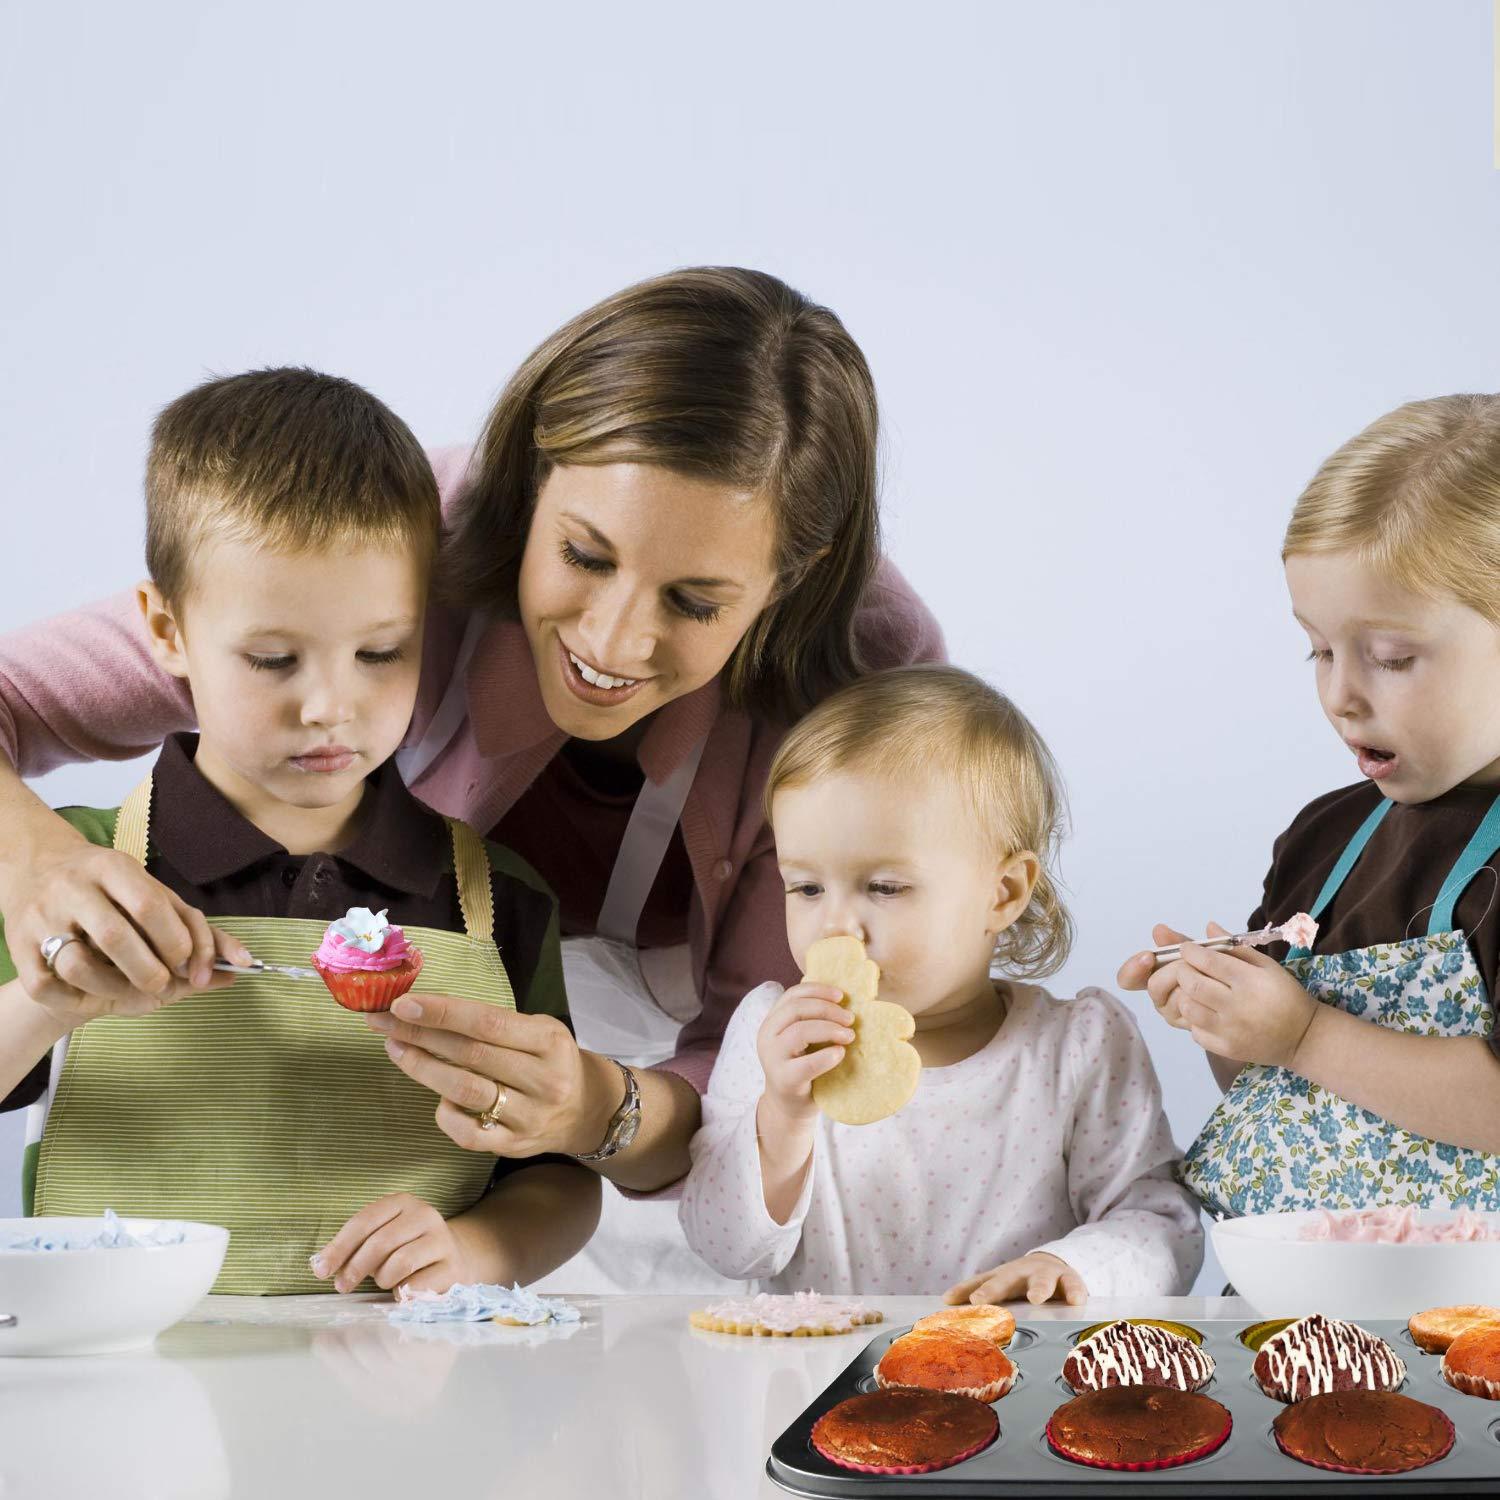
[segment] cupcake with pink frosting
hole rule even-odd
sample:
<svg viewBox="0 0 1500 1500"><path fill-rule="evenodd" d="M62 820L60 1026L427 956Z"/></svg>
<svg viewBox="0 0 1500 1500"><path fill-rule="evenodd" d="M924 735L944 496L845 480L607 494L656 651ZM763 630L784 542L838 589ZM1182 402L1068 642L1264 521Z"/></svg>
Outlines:
<svg viewBox="0 0 1500 1500"><path fill-rule="evenodd" d="M365 908L353 908L329 925L311 962L339 1004L352 1011L367 1012L388 1010L393 1002L411 988L423 965L422 951L408 942L402 928L389 923L385 909L376 914Z"/></svg>

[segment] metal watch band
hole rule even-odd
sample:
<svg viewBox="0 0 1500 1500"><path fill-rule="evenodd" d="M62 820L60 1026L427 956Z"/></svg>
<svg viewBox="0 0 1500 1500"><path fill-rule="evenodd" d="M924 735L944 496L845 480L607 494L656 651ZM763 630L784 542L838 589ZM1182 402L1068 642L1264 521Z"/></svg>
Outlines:
<svg viewBox="0 0 1500 1500"><path fill-rule="evenodd" d="M602 1145L595 1152L576 1154L575 1159L582 1162L597 1162L607 1160L623 1149L634 1137L635 1129L629 1127L638 1125L640 1113L640 1092L634 1071L617 1059L612 1059L624 1076L626 1091L624 1100L609 1122Z"/></svg>

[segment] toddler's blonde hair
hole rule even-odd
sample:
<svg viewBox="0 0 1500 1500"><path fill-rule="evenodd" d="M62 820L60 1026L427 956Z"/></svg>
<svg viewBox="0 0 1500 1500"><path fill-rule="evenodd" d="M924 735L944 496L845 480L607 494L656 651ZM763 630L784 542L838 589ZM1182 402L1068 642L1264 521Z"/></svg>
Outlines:
<svg viewBox="0 0 1500 1500"><path fill-rule="evenodd" d="M1064 791L1054 759L1035 728L1008 698L965 670L943 665L917 665L870 675L833 694L794 726L780 747L769 772L766 793L767 814L778 790L806 785L825 775L851 770L899 780L942 776L954 781L995 843L997 859L1028 849L1037 855L1041 869L1027 910L997 939L995 963L1016 977L1043 977L1063 966L1073 943L1073 923L1060 897L1053 869L1067 817Z"/></svg>
<svg viewBox="0 0 1500 1500"><path fill-rule="evenodd" d="M1428 597L1453 597L1500 626L1500 395L1462 394L1410 402L1377 419L1328 458L1299 497L1284 536L1282 556L1350 550L1392 582Z"/></svg>

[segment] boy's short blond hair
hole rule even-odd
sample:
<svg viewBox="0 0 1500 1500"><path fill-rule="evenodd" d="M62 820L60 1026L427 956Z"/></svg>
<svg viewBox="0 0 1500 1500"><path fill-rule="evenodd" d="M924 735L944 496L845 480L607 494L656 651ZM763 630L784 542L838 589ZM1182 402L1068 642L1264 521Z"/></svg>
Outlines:
<svg viewBox="0 0 1500 1500"><path fill-rule="evenodd" d="M437 550L440 522L439 495L430 462L408 427L383 403L354 382L303 368L270 368L207 381L169 403L154 424L146 471L147 563L153 581L169 601L181 602L191 590L191 558L204 540L217 533L288 553L346 545L409 547L425 573Z"/></svg>
<svg viewBox="0 0 1500 1500"><path fill-rule="evenodd" d="M1500 395L1467 394L1411 402L1380 417L1325 460L1296 503L1283 542L1282 559L1299 554L1351 551L1396 584L1428 597L1453 597L1500 626Z"/></svg>
<svg viewBox="0 0 1500 1500"><path fill-rule="evenodd" d="M804 786L826 775L851 770L897 780L945 776L958 787L994 843L997 860L1027 849L1037 854L1041 869L1029 906L997 942L996 965L1019 977L1042 977L1062 967L1072 946L1073 923L1061 899L1053 870L1066 823L1065 795L1055 761L1035 728L1008 698L965 670L943 665L916 665L870 675L832 695L794 726L783 742L769 771L766 793L767 814L779 789Z"/></svg>

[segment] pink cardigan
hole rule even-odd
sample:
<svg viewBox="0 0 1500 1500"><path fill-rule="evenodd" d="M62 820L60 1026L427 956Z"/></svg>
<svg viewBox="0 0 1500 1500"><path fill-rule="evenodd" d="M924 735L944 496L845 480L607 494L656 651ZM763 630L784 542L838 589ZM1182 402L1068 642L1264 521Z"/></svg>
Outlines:
<svg viewBox="0 0 1500 1500"><path fill-rule="evenodd" d="M657 711L640 750L641 767L653 781L662 781L706 732L709 738L680 822L696 888L687 925L703 1012L683 1030L678 1054L665 1065L704 1090L729 1016L742 997L766 979L791 984L798 976L785 939L784 893L761 803L767 771L786 726L756 719L722 704L717 680ZM0 637L0 750L28 777L72 761L132 758L155 750L168 734L195 726L193 706L186 685L159 670L148 653L132 591ZM489 831L566 741L546 714L524 630L515 622L497 621L482 635L466 675L468 712L446 750L412 782L412 791L430 807ZM882 560L855 628L871 669L943 658L940 626L893 566ZM420 741L451 679L466 621L435 605L428 618L419 692L407 743ZM432 454L446 508L461 486L470 450L459 448Z"/></svg>

